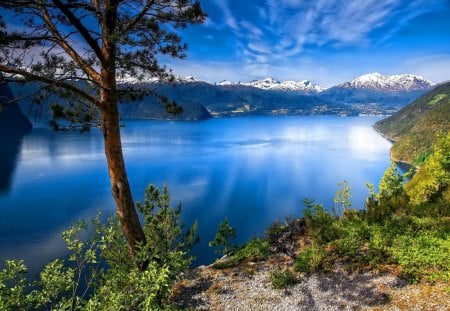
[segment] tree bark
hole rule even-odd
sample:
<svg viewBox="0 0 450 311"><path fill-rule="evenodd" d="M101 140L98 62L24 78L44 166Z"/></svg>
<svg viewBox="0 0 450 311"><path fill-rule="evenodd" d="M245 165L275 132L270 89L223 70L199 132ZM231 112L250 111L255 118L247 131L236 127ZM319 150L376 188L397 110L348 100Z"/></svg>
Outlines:
<svg viewBox="0 0 450 311"><path fill-rule="evenodd" d="M126 238L131 257L135 258L138 243L145 243L145 236L138 217L134 204L125 166L121 142L121 138L119 122L119 114L117 104L117 99L114 91L103 90L101 100L104 104L101 109L102 127L101 127L104 138L104 145L111 184L112 194L116 204L118 216L123 229L124 234ZM138 268L142 270L144 268L141 264L137 263Z"/></svg>

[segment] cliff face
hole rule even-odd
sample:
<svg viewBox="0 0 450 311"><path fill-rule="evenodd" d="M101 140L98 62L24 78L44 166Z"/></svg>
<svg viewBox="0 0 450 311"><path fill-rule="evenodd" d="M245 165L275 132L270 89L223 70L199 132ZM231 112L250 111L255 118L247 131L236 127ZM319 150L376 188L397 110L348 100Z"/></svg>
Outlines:
<svg viewBox="0 0 450 311"><path fill-rule="evenodd" d="M5 82L0 85L0 133L6 134L4 135L0 134L0 137L6 136L12 136L14 135L19 136L31 131L32 125L28 118L23 114L19 106L15 101L11 90Z"/></svg>
<svg viewBox="0 0 450 311"><path fill-rule="evenodd" d="M15 169L16 164L22 137L25 134L31 130L32 126L27 117L23 114L18 105L14 100L14 97L8 85L4 83L0 85L0 165L0 194L9 190L11 183L11 178Z"/></svg>

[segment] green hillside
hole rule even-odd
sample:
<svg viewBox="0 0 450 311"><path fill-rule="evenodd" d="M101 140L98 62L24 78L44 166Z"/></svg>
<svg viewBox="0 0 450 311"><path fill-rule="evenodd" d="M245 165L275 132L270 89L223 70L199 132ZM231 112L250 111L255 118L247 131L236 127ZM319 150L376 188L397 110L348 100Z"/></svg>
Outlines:
<svg viewBox="0 0 450 311"><path fill-rule="evenodd" d="M424 160L430 153L436 138L436 133L439 131L446 133L450 130L450 81L436 87L399 111L399 112L392 116L377 122L374 127L387 137L395 142L391 150L391 155L394 160L404 161L418 165L422 164Z"/></svg>

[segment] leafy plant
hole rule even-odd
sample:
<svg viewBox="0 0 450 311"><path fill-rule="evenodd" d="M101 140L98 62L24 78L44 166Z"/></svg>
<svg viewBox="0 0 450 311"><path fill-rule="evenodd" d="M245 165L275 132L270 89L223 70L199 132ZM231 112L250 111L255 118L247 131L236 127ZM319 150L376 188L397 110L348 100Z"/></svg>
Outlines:
<svg viewBox="0 0 450 311"><path fill-rule="evenodd" d="M143 214L144 222L143 230L146 236L146 244L141 246L139 260L146 262L152 261L156 262L160 265L168 268L172 277L180 275L189 265L193 258L189 254L190 249L200 240L197 234L197 222L193 226L184 231L184 223L180 220L182 208L180 203L176 208L170 207L170 194L165 184L161 193L155 185L149 185L146 190L143 204L137 201L136 205L139 212Z"/></svg>
<svg viewBox="0 0 450 311"><path fill-rule="evenodd" d="M391 164L385 172L380 181L379 186L379 196L386 197L396 196L400 195L403 191L403 184L404 180L402 174L397 170L397 166L395 162L392 162Z"/></svg>
<svg viewBox="0 0 450 311"><path fill-rule="evenodd" d="M334 239L337 233L334 226L334 221L332 216L328 212L324 210L323 206L318 204L314 204L313 200L306 199L303 201L305 208L303 213L306 224L313 242L320 245L330 241Z"/></svg>
<svg viewBox="0 0 450 311"><path fill-rule="evenodd" d="M334 204L332 208L332 211L335 217L342 217L345 211L351 208L351 190L350 186L346 180L342 181L344 182L339 182L338 185L338 189L334 198Z"/></svg>
<svg viewBox="0 0 450 311"><path fill-rule="evenodd" d="M254 238L245 244L243 247L239 248L233 256L239 262L247 259L250 260L257 260L266 259L269 255L269 244L268 240L260 238Z"/></svg>
<svg viewBox="0 0 450 311"><path fill-rule="evenodd" d="M450 196L450 132L445 135L442 133L437 136L436 143L434 146L433 153L425 162L423 166L406 186L405 189L411 200L414 205L418 205L428 202L434 202L441 198L447 198L447 203L449 202Z"/></svg>
<svg viewBox="0 0 450 311"><path fill-rule="evenodd" d="M302 252L298 254L295 260L295 266L296 270L300 272L309 273L317 271L322 265L324 261L326 253L322 247L318 246L312 246L305 248Z"/></svg>
<svg viewBox="0 0 450 311"><path fill-rule="evenodd" d="M108 225L102 224L98 216L92 222L92 238L84 240L80 237L89 229L85 221L79 221L62 234L70 254L67 262L58 258L45 266L36 282L30 283L25 277L27 270L23 261L7 261L4 269L0 271L0 310L145 310L160 310L165 308L173 284L188 267L192 260L188 253L196 239L196 225L183 232L183 225L180 221L181 205L176 210L169 206L170 197L166 185L161 194L155 186L150 186L146 189L144 204L138 204L138 208L143 214L144 222L143 230L146 235L159 238L154 240L147 239L147 244L140 244L135 257L130 257L125 235L117 218L111 219ZM141 264L136 265L135 260L139 260Z"/></svg>

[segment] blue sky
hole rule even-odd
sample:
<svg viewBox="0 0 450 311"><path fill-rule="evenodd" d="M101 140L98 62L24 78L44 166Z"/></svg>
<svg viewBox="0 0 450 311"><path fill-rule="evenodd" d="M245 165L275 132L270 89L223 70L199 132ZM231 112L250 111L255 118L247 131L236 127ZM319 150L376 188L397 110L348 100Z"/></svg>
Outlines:
<svg viewBox="0 0 450 311"><path fill-rule="evenodd" d="M189 46L188 57L182 61L163 59L179 75L193 75L202 80L213 82L222 80L245 81L270 77L281 80L310 80L328 87L366 73L375 71L384 74L414 73L422 75L436 82L450 80L450 0L241 0L202 0L202 5L208 16L206 23L200 26L192 26L180 33Z"/></svg>

